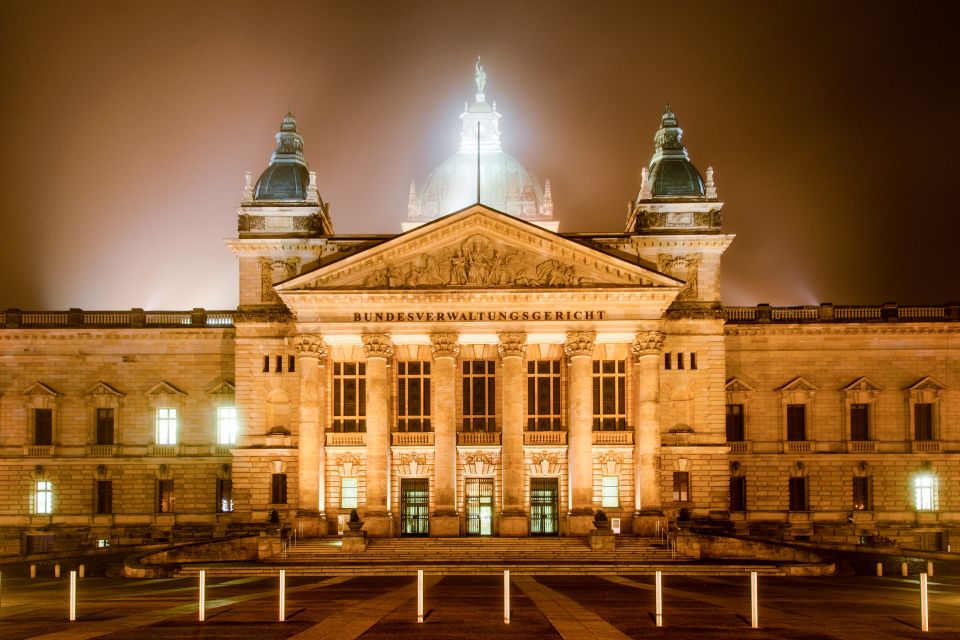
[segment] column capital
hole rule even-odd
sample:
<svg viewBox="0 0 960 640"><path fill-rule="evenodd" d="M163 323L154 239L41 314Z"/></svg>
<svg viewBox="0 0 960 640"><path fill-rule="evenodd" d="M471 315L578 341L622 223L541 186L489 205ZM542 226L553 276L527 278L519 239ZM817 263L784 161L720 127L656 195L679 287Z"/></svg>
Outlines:
<svg viewBox="0 0 960 640"><path fill-rule="evenodd" d="M512 357L524 357L527 345L527 337L525 333L501 333L499 336L498 350L501 358Z"/></svg>
<svg viewBox="0 0 960 640"><path fill-rule="evenodd" d="M327 346L319 334L298 334L292 340L292 345L298 358L316 358L320 360L325 360L327 356Z"/></svg>
<svg viewBox="0 0 960 640"><path fill-rule="evenodd" d="M659 331L642 331L637 333L634 341L631 346L631 351L636 361L645 356L655 356L659 354L663 346L665 334Z"/></svg>
<svg viewBox="0 0 960 640"><path fill-rule="evenodd" d="M456 358L460 350L460 346L458 342L458 335L454 333L444 333L440 334L431 334L430 337L432 354L434 359L445 357Z"/></svg>
<svg viewBox="0 0 960 640"><path fill-rule="evenodd" d="M580 356L592 356L594 344L596 339L596 333L591 331L585 332L569 332L563 347L565 355L569 358Z"/></svg>
<svg viewBox="0 0 960 640"><path fill-rule="evenodd" d="M388 360L392 357L394 350L389 334L363 334L362 339L364 352L367 359L374 358L383 358Z"/></svg>

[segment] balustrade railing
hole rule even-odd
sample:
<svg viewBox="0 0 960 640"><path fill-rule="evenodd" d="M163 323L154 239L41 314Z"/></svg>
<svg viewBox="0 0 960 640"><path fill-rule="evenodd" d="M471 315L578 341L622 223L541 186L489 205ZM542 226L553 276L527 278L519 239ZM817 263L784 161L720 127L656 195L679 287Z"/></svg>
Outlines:
<svg viewBox="0 0 960 640"><path fill-rule="evenodd" d="M500 432L493 431L489 432L477 431L479 432L457 432L457 445L486 445L499 446L501 436Z"/></svg>
<svg viewBox="0 0 960 640"><path fill-rule="evenodd" d="M365 446L366 432L326 432L326 446Z"/></svg>
<svg viewBox="0 0 960 640"><path fill-rule="evenodd" d="M565 445L567 442L567 431L524 431L524 445Z"/></svg>
<svg viewBox="0 0 960 640"><path fill-rule="evenodd" d="M0 313L0 328L69 327L161 327L188 326L227 327L233 326L233 312L228 310L212 311L197 309L190 311L145 311L141 309L119 310L85 311L81 309L71 309L67 311L22 311L18 309L8 309Z"/></svg>
<svg viewBox="0 0 960 640"><path fill-rule="evenodd" d="M434 432L392 432L392 445L397 446L434 446Z"/></svg>
<svg viewBox="0 0 960 640"><path fill-rule="evenodd" d="M795 323L818 322L888 322L905 321L909 322L960 321L960 304L938 305L899 305L892 303L868 306L852 305L834 305L825 303L817 306L803 306L775 307L768 305L758 305L754 307L732 306L723 309L726 321L730 323Z"/></svg>
<svg viewBox="0 0 960 640"><path fill-rule="evenodd" d="M633 431L625 430L621 431L592 431L592 443L595 445L633 445Z"/></svg>

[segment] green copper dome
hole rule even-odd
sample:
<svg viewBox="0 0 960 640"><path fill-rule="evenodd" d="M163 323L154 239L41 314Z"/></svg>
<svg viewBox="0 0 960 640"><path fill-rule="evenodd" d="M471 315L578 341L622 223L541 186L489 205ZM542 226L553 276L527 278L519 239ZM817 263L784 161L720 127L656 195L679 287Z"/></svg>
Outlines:
<svg viewBox="0 0 960 640"><path fill-rule="evenodd" d="M303 156L303 140L297 129L296 121L291 112L287 113L282 122L280 131L276 135L277 146L272 155L270 164L257 181L254 190L254 201L301 201L306 199L307 189L309 182L309 172Z"/></svg>
<svg viewBox="0 0 960 640"><path fill-rule="evenodd" d="M682 142L682 130L678 125L676 117L668 105L661 119L661 126L655 136L655 151L650 162L650 176L651 192L654 197L704 197L705 192L704 182L699 172L689 159L687 151Z"/></svg>

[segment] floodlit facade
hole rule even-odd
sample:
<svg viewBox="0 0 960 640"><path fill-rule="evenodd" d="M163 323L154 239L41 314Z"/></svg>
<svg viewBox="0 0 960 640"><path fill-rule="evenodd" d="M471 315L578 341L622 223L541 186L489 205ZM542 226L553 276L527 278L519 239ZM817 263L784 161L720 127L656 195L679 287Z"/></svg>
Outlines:
<svg viewBox="0 0 960 640"><path fill-rule="evenodd" d="M559 233L550 191L502 150L496 105L486 102L485 74L478 63L476 100L462 113L461 148L418 188L412 186L403 234L339 236L303 155L303 142L291 113L284 117L271 163L256 182L249 175L238 211L238 237L226 243L239 261L239 307L230 311L4 312L0 326L3 384L0 404L0 542L4 553L218 536L263 529L271 520L302 527L306 535L337 535L351 509L357 509L370 536L586 535L601 507L621 534L652 534L679 521L757 535L854 543L888 538L912 547L945 548L960 519L960 306L722 307L720 259L734 237L721 231L721 209L712 168L701 174L687 155L676 116L667 108L654 139L654 152L621 232Z"/></svg>

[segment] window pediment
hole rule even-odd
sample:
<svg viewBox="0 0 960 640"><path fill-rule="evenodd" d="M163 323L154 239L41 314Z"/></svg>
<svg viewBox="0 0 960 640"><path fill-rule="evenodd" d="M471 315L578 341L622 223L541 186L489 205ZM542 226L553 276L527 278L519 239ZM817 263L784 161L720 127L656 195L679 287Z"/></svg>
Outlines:
<svg viewBox="0 0 960 640"><path fill-rule="evenodd" d="M36 381L22 391L22 395L27 396L44 396L50 398L55 398L61 396L63 394L55 390L42 382Z"/></svg>
<svg viewBox="0 0 960 640"><path fill-rule="evenodd" d="M737 393L752 392L756 389L738 377L734 377L727 381L724 389L729 393Z"/></svg>
<svg viewBox="0 0 960 640"><path fill-rule="evenodd" d="M849 402L858 404L869 403L875 400L879 392L883 390L879 385L867 377L862 376L843 388L841 390Z"/></svg>
<svg viewBox="0 0 960 640"><path fill-rule="evenodd" d="M101 380L97 382L86 391L86 395L91 396L107 396L118 399L122 398L126 395L105 382Z"/></svg>
<svg viewBox="0 0 960 640"><path fill-rule="evenodd" d="M791 392L802 392L811 393L819 390L819 388L801 376L799 376L777 390L782 393Z"/></svg>
<svg viewBox="0 0 960 640"><path fill-rule="evenodd" d="M235 386L230 381L222 381L207 391L207 394L213 396L234 396L236 392Z"/></svg>
<svg viewBox="0 0 960 640"><path fill-rule="evenodd" d="M182 396L186 394L170 384L164 381L160 381L150 388L145 394L148 396Z"/></svg>
<svg viewBox="0 0 960 640"><path fill-rule="evenodd" d="M910 391L918 392L927 391L938 391L945 390L947 387L931 376L926 376L907 388Z"/></svg>

